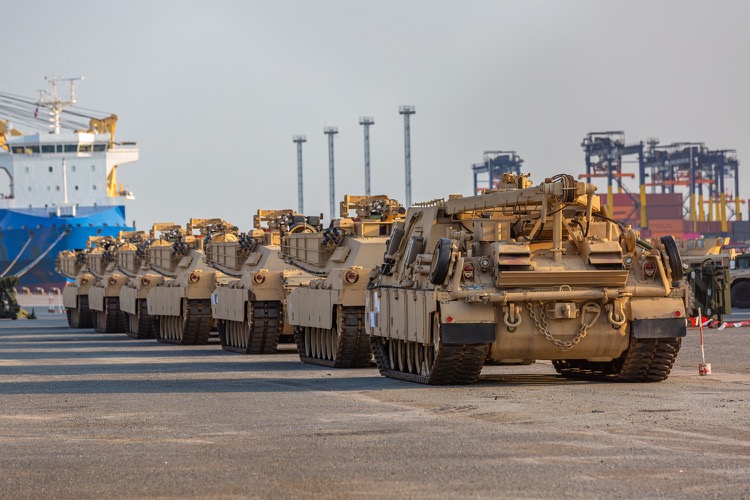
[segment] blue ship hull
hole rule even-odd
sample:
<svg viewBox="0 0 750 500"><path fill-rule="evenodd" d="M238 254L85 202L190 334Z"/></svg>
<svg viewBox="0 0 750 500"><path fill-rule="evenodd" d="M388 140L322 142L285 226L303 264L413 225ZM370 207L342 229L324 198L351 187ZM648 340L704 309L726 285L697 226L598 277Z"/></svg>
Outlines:
<svg viewBox="0 0 750 500"><path fill-rule="evenodd" d="M52 245L59 236L67 230L68 234L64 235L44 257L21 277L19 286L28 287L33 291L40 286L48 293L53 286L61 289L67 279L55 271L55 260L60 251L85 248L89 236L103 235L116 236L121 231L134 229L126 224L124 206L106 207L77 207L76 217L51 215L44 209L0 209L0 274L4 272L30 239L29 244L6 275L13 275L26 268Z"/></svg>

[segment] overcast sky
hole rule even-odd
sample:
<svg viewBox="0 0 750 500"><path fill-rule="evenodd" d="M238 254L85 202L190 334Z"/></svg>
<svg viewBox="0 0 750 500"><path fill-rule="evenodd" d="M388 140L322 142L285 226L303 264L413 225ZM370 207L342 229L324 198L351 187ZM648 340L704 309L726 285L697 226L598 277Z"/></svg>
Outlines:
<svg viewBox="0 0 750 500"><path fill-rule="evenodd" d="M736 148L743 173L750 162L750 55L750 2L639 1L374 1L132 1L125 2L4 0L2 37L5 48L0 73L0 90L31 97L45 85L44 75L85 76L77 91L79 105L119 115L116 139L138 142L142 160L119 168L119 180L137 194L127 213L143 230L156 220L184 223L191 217L220 217L248 229L255 209L297 208L296 151L292 135L308 135L304 146L305 212L328 214L328 156L324 126L335 126L336 197L364 193L363 131L357 119L365 114L376 119L371 131L372 191L404 200L403 118L398 114L399 105L415 105L411 139L414 201L472 192L471 165L488 149L517 150L536 183L554 173L582 174L585 165L580 142L589 131L624 129L628 143L658 137L662 142L703 141L711 148ZM741 174L743 198L750 197L747 179Z"/></svg>

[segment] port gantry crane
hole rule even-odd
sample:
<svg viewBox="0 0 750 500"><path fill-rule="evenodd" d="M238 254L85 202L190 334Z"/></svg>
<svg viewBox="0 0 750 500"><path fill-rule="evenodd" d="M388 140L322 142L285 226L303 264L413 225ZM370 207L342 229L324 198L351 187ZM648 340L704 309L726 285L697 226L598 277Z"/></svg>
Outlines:
<svg viewBox="0 0 750 500"><path fill-rule="evenodd" d="M483 153L483 162L472 164L474 192L474 194L478 194L485 189L495 189L505 173L511 173L517 176L521 176L521 166L524 160L514 151L508 151L488 150ZM488 174L487 185L480 187L480 174L483 178L484 174Z"/></svg>
<svg viewBox="0 0 750 500"><path fill-rule="evenodd" d="M637 213L641 228L647 228L649 224L646 207L646 191L653 193L683 193L684 213L688 215L696 230L698 221L721 221L721 233L728 232L728 219L742 220L741 209L742 200L739 195L738 162L735 150L710 150L701 142L680 142L662 145L654 138L636 143L626 144L623 131L589 132L581 144L585 153L586 173L579 175L579 179L607 178L607 204L609 211L613 214L613 189L616 184L618 192L625 192L633 202L633 210L623 218L630 221ZM622 171L624 163L638 163L639 195L628 190L623 182L624 178L636 179L635 173ZM727 193L729 180L733 180L734 194ZM676 191L675 186L687 187L687 192ZM704 200L704 185L707 186L707 199ZM703 209L708 204L708 215ZM637 158L629 161L628 156Z"/></svg>

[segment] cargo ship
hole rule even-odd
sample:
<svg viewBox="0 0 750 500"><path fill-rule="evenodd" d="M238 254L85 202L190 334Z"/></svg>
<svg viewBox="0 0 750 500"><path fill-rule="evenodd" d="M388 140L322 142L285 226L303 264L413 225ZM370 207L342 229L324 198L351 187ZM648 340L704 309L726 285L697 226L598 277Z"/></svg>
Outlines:
<svg viewBox="0 0 750 500"><path fill-rule="evenodd" d="M55 271L55 258L60 251L84 248L89 235L117 235L120 231L134 229L126 220L125 201L134 198L133 193L117 186L117 170L119 166L138 161L139 151L135 142L115 142L114 135L117 116L76 107L75 86L81 78L59 78L54 76L48 79L50 88L32 99L0 92L0 168L7 176L7 185L0 183L0 276L13 275L20 276L20 286L35 292L49 292L64 285L65 279ZM64 99L58 95L58 84L69 81L70 96Z"/></svg>

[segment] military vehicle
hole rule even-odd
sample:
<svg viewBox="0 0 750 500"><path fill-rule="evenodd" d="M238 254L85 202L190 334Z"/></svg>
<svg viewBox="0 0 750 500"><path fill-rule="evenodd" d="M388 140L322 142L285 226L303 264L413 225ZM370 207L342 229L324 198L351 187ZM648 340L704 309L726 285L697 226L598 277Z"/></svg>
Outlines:
<svg viewBox="0 0 750 500"><path fill-rule="evenodd" d="M284 235L281 246L283 259L294 266L318 277L292 290L287 298L286 321L294 327L295 339L300 357L303 362L338 368L369 367L372 355L364 326L365 289L369 272L382 258L384 248L395 222L402 219L405 209L396 201L386 196L346 196L340 205L340 218L331 221L330 226L320 233L296 233Z"/></svg>
<svg viewBox="0 0 750 500"><path fill-rule="evenodd" d="M74 281L68 282L63 290L63 304L66 309L67 318L69 326L73 328L91 328L93 324L91 312L89 308L89 291L96 279L94 274L89 271L87 264L87 255L94 247L93 239L97 237L90 237L85 249L66 250L59 253L56 259L56 271L62 275Z"/></svg>
<svg viewBox="0 0 750 500"><path fill-rule="evenodd" d="M528 363L540 359L552 360L557 371L564 376L622 381L659 381L667 378L686 332L685 302L686 291L682 276L683 269L674 239L670 235L646 243L638 232L616 223L599 204L594 185L575 181L571 175L557 175L534 187L525 175L504 174L499 188L471 197L453 197L410 207L405 222L394 229L380 267L373 270L367 292L368 331L379 370L386 377L428 384L474 384L487 360L497 363Z"/></svg>
<svg viewBox="0 0 750 500"><path fill-rule="evenodd" d="M131 337L140 339L153 337L152 319L148 313L146 299L148 291L155 286L164 282L164 276L154 272L149 271L146 265L146 249L149 244L156 242L155 234L162 227L173 227L174 223L156 223L149 233L138 231L124 232L120 233L121 243L116 252L116 267L128 277L126 283L121 287L119 296L120 308L126 316L126 333Z"/></svg>
<svg viewBox="0 0 750 500"><path fill-rule="evenodd" d="M124 333L126 329L126 315L120 308L120 290L125 283L128 277L116 268L115 263L117 248L120 243L119 237L103 236L95 238L95 246L87 253L88 269L96 278L95 282L89 289L89 298L88 302L91 312L94 329L100 333Z"/></svg>
<svg viewBox="0 0 750 500"><path fill-rule="evenodd" d="M689 289L688 316L697 316L699 309L704 317L716 317L721 322L723 315L731 313L730 278L730 264L734 256L734 252L725 248L729 243L729 238L721 237L717 238L703 238L683 240L679 245L679 249Z"/></svg>
<svg viewBox="0 0 750 500"><path fill-rule="evenodd" d="M293 342L292 329L283 319L286 297L290 290L302 283L307 282L314 276L283 261L280 255L280 242L283 234L314 233L321 231L320 217L306 217L295 213L291 210L258 210L253 219L253 229L243 234L215 232L204 244L206 264L236 279L223 283L214 290L211 307L213 316L216 320L222 348L229 351L250 354L263 354L275 352L282 335Z"/></svg>
<svg viewBox="0 0 750 500"><path fill-rule="evenodd" d="M14 288L18 285L20 279L16 276L8 276L0 278L0 318L8 318L15 320L22 314L22 310L17 301Z"/></svg>
<svg viewBox="0 0 750 500"><path fill-rule="evenodd" d="M210 236L212 232L227 234L238 230L222 219L190 219L185 228L177 225L161 228L160 239L149 245L145 250L147 264L150 269L167 278L149 290L147 294L147 311L152 318L155 339L160 342L183 344L204 344L208 341L213 324L210 301L212 292L216 289L218 281L229 279L223 274L211 268L205 263L203 248L204 239Z"/></svg>
<svg viewBox="0 0 750 500"><path fill-rule="evenodd" d="M731 287L731 305L738 308L750 308L750 253L735 255L734 262L734 268L730 271Z"/></svg>

